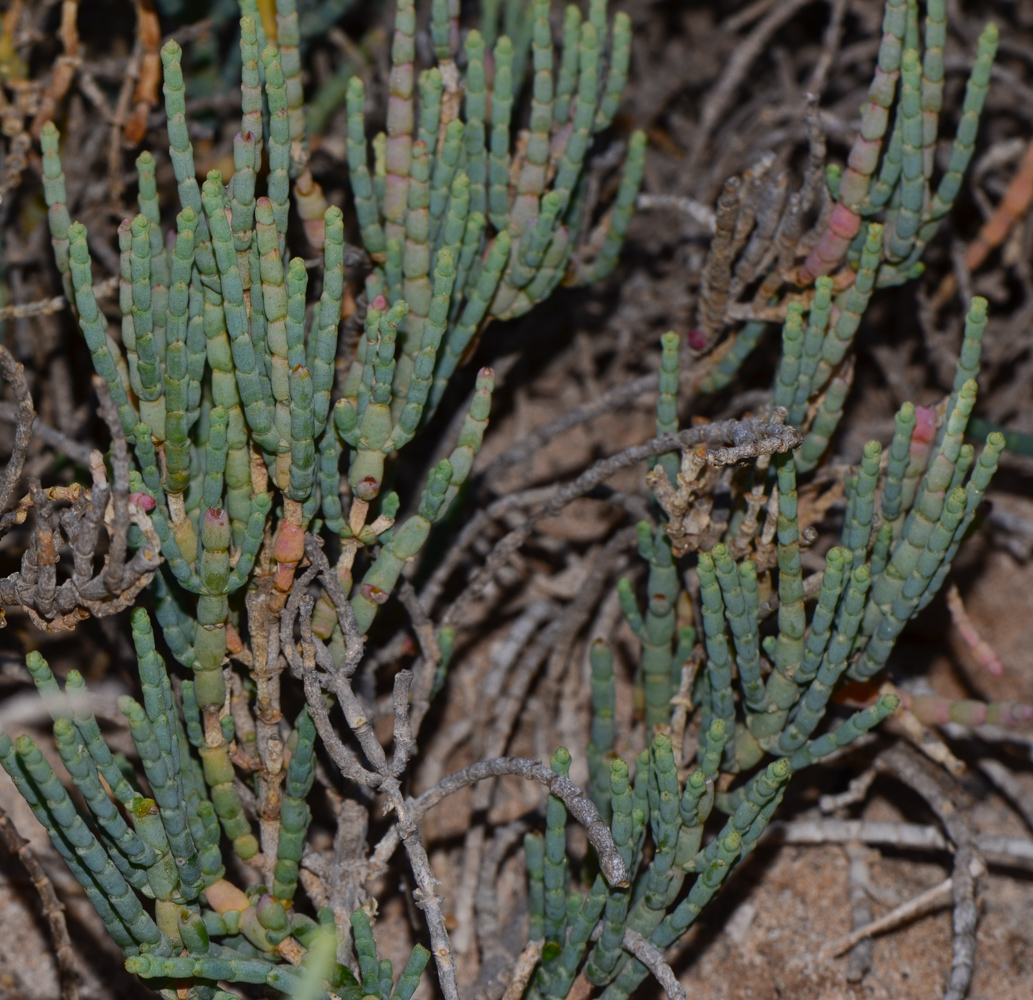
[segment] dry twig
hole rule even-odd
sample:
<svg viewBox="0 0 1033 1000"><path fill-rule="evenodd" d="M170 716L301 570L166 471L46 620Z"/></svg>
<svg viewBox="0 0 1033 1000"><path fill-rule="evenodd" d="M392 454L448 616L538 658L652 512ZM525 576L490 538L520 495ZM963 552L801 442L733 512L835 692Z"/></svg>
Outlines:
<svg viewBox="0 0 1033 1000"><path fill-rule="evenodd" d="M78 1000L80 975L64 916L64 907L58 898L51 881L47 876L27 841L21 837L7 813L0 806L0 839L11 853L20 860L40 898L44 915L47 920L56 953L62 1000Z"/></svg>
<svg viewBox="0 0 1033 1000"><path fill-rule="evenodd" d="M949 878L934 887L907 901L882 917L822 946L821 953L823 957L830 958L839 956L872 937L897 928L950 904L952 899L953 880Z"/></svg>
<svg viewBox="0 0 1033 1000"><path fill-rule="evenodd" d="M663 953L640 934L628 927L624 932L622 945L646 966L664 989L670 1000L685 1000L686 994L664 957Z"/></svg>

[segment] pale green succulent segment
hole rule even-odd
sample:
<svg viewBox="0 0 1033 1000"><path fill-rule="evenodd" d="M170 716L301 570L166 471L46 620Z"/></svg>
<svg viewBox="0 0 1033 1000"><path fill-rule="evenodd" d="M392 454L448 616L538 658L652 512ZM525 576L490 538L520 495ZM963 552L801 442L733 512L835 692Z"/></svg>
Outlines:
<svg viewBox="0 0 1033 1000"><path fill-rule="evenodd" d="M838 374L833 377L820 401L818 408L805 437L803 444L796 454L796 464L798 472L804 473L812 470L826 451L842 417L843 409L851 382L850 373L846 372Z"/></svg>
<svg viewBox="0 0 1033 1000"><path fill-rule="evenodd" d="M578 44L582 19L579 7L570 3L564 10L562 57L556 84L556 94L554 108L554 114L557 125L563 126L569 121L572 96L575 90L578 61Z"/></svg>
<svg viewBox="0 0 1033 1000"><path fill-rule="evenodd" d="M204 886L197 850L190 832L185 808L184 791L178 775L169 768L170 761L163 755L157 735L143 708L130 698L123 696L119 702L119 708L127 718L134 744L140 756L143 769L160 812L162 824L178 870L178 891L186 901L195 899Z"/></svg>
<svg viewBox="0 0 1033 1000"><path fill-rule="evenodd" d="M815 677L831 638L833 621L846 583L846 575L849 570L849 550L835 545L826 555L826 561L817 603L806 638L804 652L797 678L802 683L810 683Z"/></svg>
<svg viewBox="0 0 1033 1000"><path fill-rule="evenodd" d="M609 220L603 247L585 278L584 284L607 278L615 269L620 250L626 237L644 175L646 142L646 134L638 129L631 135L624 170Z"/></svg>
<svg viewBox="0 0 1033 1000"><path fill-rule="evenodd" d="M440 400L449 380L455 371L463 354L489 310L490 303L498 286L510 252L510 238L508 232L504 231L495 238L481 268L476 283L467 288L465 305L456 324L446 333L441 354L437 366L434 385L431 391L430 404L433 409Z"/></svg>
<svg viewBox="0 0 1033 1000"><path fill-rule="evenodd" d="M678 429L678 396L680 368L679 356L680 338L672 331L661 336L661 361L659 379L659 391L657 405L656 432L658 436L676 433ZM679 456L672 452L657 457L654 467L662 467L670 483L676 483L679 470Z"/></svg>
<svg viewBox="0 0 1033 1000"><path fill-rule="evenodd" d="M40 136L44 198L48 208L48 223L56 265L61 276L66 298L73 300L74 286L71 279L69 255L69 229L71 221L68 209L65 179L59 152L59 133L52 122L46 122Z"/></svg>
<svg viewBox="0 0 1033 1000"><path fill-rule="evenodd" d="M423 328L419 351L414 359L413 374L398 421L392 433L392 440L395 447L402 447L415 435L428 400L433 384L434 365L447 324L448 305L455 279L454 256L452 250L444 248L438 252L434 272L433 294Z"/></svg>
<svg viewBox="0 0 1033 1000"><path fill-rule="evenodd" d="M160 957L153 955L140 955L126 959L126 970L147 979L153 978L198 979L271 986L289 994L297 994L301 987L301 974L258 959L184 956L180 957Z"/></svg>
<svg viewBox="0 0 1033 1000"><path fill-rule="evenodd" d="M886 474L881 503L882 514L890 525L898 520L905 505L905 501L902 495L910 457L910 445L912 433L916 423L914 404L904 403L895 418L895 430L889 454ZM910 498L906 502L910 507Z"/></svg>
<svg viewBox="0 0 1033 1000"><path fill-rule="evenodd" d="M267 191L277 232L281 241L285 237L289 207L289 175L291 167L291 130L289 114L287 89L282 66L277 49L270 44L261 54L265 73L265 90L269 113L269 139L267 152L269 169L267 181Z"/></svg>
<svg viewBox="0 0 1033 1000"><path fill-rule="evenodd" d="M604 909L608 896L605 879L601 875L597 875L570 924L567 940L556 964L557 968L549 979L543 995L559 999L566 997L584 957L594 929Z"/></svg>
<svg viewBox="0 0 1033 1000"><path fill-rule="evenodd" d="M595 126L596 131L609 127L617 111L623 91L626 85L630 60L632 31L630 17L624 12L619 12L614 16L607 83L596 117ZM602 17L606 18L604 7Z"/></svg>
<svg viewBox="0 0 1033 1000"><path fill-rule="evenodd" d="M472 211L484 214L487 209L487 163L486 140L487 94L484 62L485 50L483 39L477 30L469 32L465 44L465 51L467 62L466 85L464 102L466 171L470 179Z"/></svg>
<svg viewBox="0 0 1033 1000"><path fill-rule="evenodd" d="M881 244L885 228L877 223L868 223L857 274L850 289L838 298L839 316L826 335L811 383L812 393L820 391L826 384L832 373L841 365L852 345L864 313L871 299L881 260Z"/></svg>
<svg viewBox="0 0 1033 1000"><path fill-rule="evenodd" d="M241 31L240 48L242 65L241 88L241 137L248 142L248 146L253 156L251 167L255 174L261 169L261 155L263 147L263 112L261 51L264 46L264 37L260 37L260 30L263 34L261 17L242 16L239 23ZM246 191L236 192L242 202L246 201ZM249 175L242 183L249 184L251 179Z"/></svg>
<svg viewBox="0 0 1033 1000"><path fill-rule="evenodd" d="M744 704L748 714L767 713L770 707L769 699L761 675L759 635L756 604L750 598L751 592L756 592L756 569L749 561L737 568L724 543L714 547L712 555L717 579L721 592L725 615L732 634Z"/></svg>
<svg viewBox="0 0 1033 1000"><path fill-rule="evenodd" d="M820 667L808 687L780 738L778 748L782 753L793 753L809 738L825 716L829 699L847 667L852 644L860 624L865 599L870 581L870 571L868 565L861 565L853 572L836 626L837 631L830 641L822 659Z"/></svg>
<svg viewBox="0 0 1033 1000"><path fill-rule="evenodd" d="M988 321L987 309L988 305L987 299L977 296L972 299L965 322L963 339L957 363L949 407L956 405L958 396L968 381L976 379L979 373L984 336Z"/></svg>
<svg viewBox="0 0 1033 1000"><path fill-rule="evenodd" d="M301 38L296 0L278 0L276 7L277 35L276 42L283 76L291 147L290 160L290 176L295 177L302 170L307 159L307 141L305 127L304 98L300 49Z"/></svg>
<svg viewBox="0 0 1033 1000"><path fill-rule="evenodd" d="M991 480L998 467L1000 456L1005 446L1004 436L995 432L990 434L972 471L971 477L965 485L965 508L964 513L945 552L941 563L918 602L918 611L922 610L939 591L950 568L951 563L974 518Z"/></svg>
<svg viewBox="0 0 1033 1000"><path fill-rule="evenodd" d="M127 434L131 434L139 420L135 407L129 400L127 378L124 382L116 364L117 349L107 335L106 322L99 310L93 289L91 256L87 246L85 226L73 222L68 229L69 249L69 268L80 326L91 354L95 370L105 382L116 406L123 429Z"/></svg>
<svg viewBox="0 0 1033 1000"><path fill-rule="evenodd" d="M599 941L589 954L584 973L595 986L605 983L622 954L621 946L631 895L630 888L609 887L604 907L602 934ZM636 848L633 839L632 799L627 764L618 758L611 763L609 773L609 791L611 819L611 832L616 846L627 868L632 864Z"/></svg>
<svg viewBox="0 0 1033 1000"><path fill-rule="evenodd" d="M183 49L174 41L170 40L162 48L161 55L164 71L164 86L165 104L169 141L169 152L178 186L180 203L183 208L191 208L199 217L199 239L204 240L208 238L207 228L203 218L200 189L197 184L192 145L189 139L186 118L186 99L181 60Z"/></svg>
<svg viewBox="0 0 1033 1000"><path fill-rule="evenodd" d="M258 153L256 138L249 132L244 135L238 133L234 140L234 171L230 187L231 223L234 247L238 255L238 268L246 287L250 287L250 272L249 257L254 220L256 175L253 164Z"/></svg>
<svg viewBox="0 0 1033 1000"><path fill-rule="evenodd" d="M773 668L766 685L768 698L775 708L764 717L762 725L755 725L755 734L761 737L770 736L784 724L785 714L800 696L796 675L802 660L804 647L805 619L802 567L801 562L795 464L792 457L779 455L776 459L778 471L778 515L777 519L778 585L779 608L777 614L778 631L773 654Z"/></svg>
<svg viewBox="0 0 1033 1000"><path fill-rule="evenodd" d="M640 611L629 580L622 577L618 589L622 609L629 624L643 645L639 679L643 689L648 724L652 725L663 721L671 695L673 654L672 643L676 633L675 603L678 591L677 571L669 540L663 532L654 532L645 521L638 524L640 554L649 564L649 599L645 615Z"/></svg>
<svg viewBox="0 0 1033 1000"><path fill-rule="evenodd" d="M510 132L514 93L512 42L504 36L495 44L494 55L495 72L491 110L491 128L489 166L488 217L495 229L501 231L507 227L509 219Z"/></svg>
<svg viewBox="0 0 1033 1000"><path fill-rule="evenodd" d="M931 177L934 166L934 157L939 125L939 115L942 109L944 81L944 52L947 30L946 3L942 0L935 0L927 5L922 66L922 94L921 98L923 121L923 171L927 180Z"/></svg>
<svg viewBox="0 0 1033 1000"><path fill-rule="evenodd" d="M349 83L347 97L347 145L350 181L363 242L370 254L375 257L384 252L384 236L376 197L368 167L365 140L364 89L361 81L355 76Z"/></svg>
<svg viewBox="0 0 1033 1000"><path fill-rule="evenodd" d="M611 820L610 769L615 737L616 687L614 673L614 658L612 648L603 639L598 639L590 646L590 681L592 708L590 736L586 752L589 770L589 794L604 819Z"/></svg>
<svg viewBox="0 0 1033 1000"><path fill-rule="evenodd" d="M379 606L387 599L397 582L406 561L417 555L425 543L432 525L445 516L452 501L470 473L473 457L479 448L487 422L495 377L490 369L483 369L479 375L473 399L450 459L442 460L430 474L417 512L393 532L391 539L381 549L351 600L360 634L367 631ZM372 322L367 314L367 343L361 383L354 399L344 398L335 410L335 423L343 438L354 442L355 456L349 474L355 494L372 498L380 489L385 448L392 433L392 421L388 404L393 366L393 330L404 313L395 307L382 318L377 314Z"/></svg>
<svg viewBox="0 0 1033 1000"><path fill-rule="evenodd" d="M177 218L177 236L173 251L166 319L167 347L165 357L165 434L165 470L163 485L167 491L182 494L189 484L191 448L189 431L197 416L191 406L190 354L188 345L189 327L189 289L194 256L194 237L198 217L189 209L184 209Z"/></svg>
<svg viewBox="0 0 1033 1000"><path fill-rule="evenodd" d="M704 708L701 725L705 730L710 728L710 719L721 720L730 730L734 717L734 698L731 687L732 659L725 631L725 610L713 556L706 553L701 553L697 569L699 575L703 625L707 658L706 675L710 696L708 706Z"/></svg>
<svg viewBox="0 0 1033 1000"><path fill-rule="evenodd" d="M782 353L775 384L774 405L789 409L795 399L801 374L801 364L803 353L803 306L799 303L791 303L787 313L782 333Z"/></svg>
<svg viewBox="0 0 1033 1000"><path fill-rule="evenodd" d="M896 217L889 236L887 250L890 259L897 260L906 257L911 252L919 225L926 185L924 170L924 127L921 103L921 67L917 51L910 49L904 53L901 74L901 97L900 106L902 145L902 180Z"/></svg>
<svg viewBox="0 0 1033 1000"><path fill-rule="evenodd" d="M815 281L815 292L808 314L808 321L801 348L800 366L797 385L789 411L787 422L798 427L806 416L808 402L815 391L814 380L821 358L822 347L826 338L832 310L833 280L824 275Z"/></svg>
<svg viewBox="0 0 1033 1000"><path fill-rule="evenodd" d="M875 499L882 449L878 442L872 441L864 446L860 471L854 483L848 515L843 532L843 544L852 551L852 565L861 566L867 559L874 517Z"/></svg>
<svg viewBox="0 0 1033 1000"><path fill-rule="evenodd" d="M166 340L165 326L170 276L170 262L164 244L160 222L160 209L158 201L155 171L157 166L152 155L146 151L137 158L138 184L138 202L140 213L147 221L148 236L146 254L149 260L152 334L154 338L158 357L164 357ZM134 258L138 251L134 248Z"/></svg>
<svg viewBox="0 0 1033 1000"><path fill-rule="evenodd" d="M967 83L961 118L952 146L948 167L923 213L913 249L903 266L910 268L918 261L926 246L936 233L943 218L950 212L959 193L965 172L974 152L980 118L989 88L990 76L999 41L999 33L995 24L989 23L979 37L976 60Z"/></svg>
<svg viewBox="0 0 1033 1000"><path fill-rule="evenodd" d="M531 940L541 940L544 935L545 905L544 874L544 860L545 856L544 839L540 833L533 832L525 835L523 842L526 868L528 876L529 935L535 935Z"/></svg>
<svg viewBox="0 0 1033 1000"><path fill-rule="evenodd" d="M440 153L434 158L431 179L428 238L437 246L450 246L461 242L469 209L469 179L465 173L457 172L463 148L465 127L461 120L455 118L445 129ZM441 236L441 228L447 218L450 228Z"/></svg>
<svg viewBox="0 0 1033 1000"><path fill-rule="evenodd" d="M276 865L274 875L273 893L279 900L292 901L297 888L298 873L311 814L307 801L315 776L315 726L306 708L299 714L291 740L293 744L281 805Z"/></svg>
<svg viewBox="0 0 1033 1000"><path fill-rule="evenodd" d="M546 809L543 876L544 880L544 948L559 952L565 940L567 927L567 903L570 874L566 854L566 831L567 811L562 799L550 794ZM567 776L572 758L565 748L561 748L552 755L550 766L555 773Z"/></svg>

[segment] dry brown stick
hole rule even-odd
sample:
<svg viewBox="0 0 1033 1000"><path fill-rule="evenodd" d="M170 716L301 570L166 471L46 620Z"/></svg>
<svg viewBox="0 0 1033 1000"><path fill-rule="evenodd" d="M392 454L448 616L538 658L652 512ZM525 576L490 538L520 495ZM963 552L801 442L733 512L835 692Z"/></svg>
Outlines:
<svg viewBox="0 0 1033 1000"><path fill-rule="evenodd" d="M617 411L649 394L656 392L658 387L658 373L651 373L617 385L592 400L575 407L548 423L532 429L510 448L493 460L477 478L488 483L502 471L516 464L524 463L546 444L563 433L600 416ZM694 395L697 387L716 365L718 359L711 356L697 362L692 369L681 373L680 405L684 406Z"/></svg>
<svg viewBox="0 0 1033 1000"><path fill-rule="evenodd" d="M0 806L0 837L12 855L20 860L40 897L43 913L47 920L56 953L62 1000L78 1000L80 976L64 916L64 906L59 900L53 886L27 841L21 837L7 813Z"/></svg>
<svg viewBox="0 0 1033 1000"><path fill-rule="evenodd" d="M621 945L646 966L663 988L670 1000L686 1000L685 990L678 981L662 952L636 931L626 927Z"/></svg>
<svg viewBox="0 0 1033 1000"><path fill-rule="evenodd" d="M873 768L869 768L851 780L846 790L840 793L822 795L818 801L818 808L824 815L833 814L838 810L863 802L867 797L868 792L877 774Z"/></svg>
<svg viewBox="0 0 1033 1000"><path fill-rule="evenodd" d="M763 843L805 844L814 845L857 841L873 845L885 845L904 850L947 852L950 847L949 840L934 826L884 821L822 819L824 820L773 821L764 832ZM1006 867L1020 867L1027 870L1033 869L1033 839L980 834L976 839L979 850L991 864Z"/></svg>
<svg viewBox="0 0 1033 1000"><path fill-rule="evenodd" d="M975 238L965 250L964 263L969 272L978 269L993 250L1002 244L1016 223L1028 212L1033 200L1033 140L1031 140L1015 174L1009 184L1002 199L990 217L984 223ZM957 283L954 273L949 273L943 279L930 300L931 308L936 311L943 307L952 297L957 289Z"/></svg>
<svg viewBox="0 0 1033 1000"><path fill-rule="evenodd" d="M91 445L82 443L74 440L59 430L44 423L37 416L31 426L32 434L81 465L88 466L93 449ZM18 424L19 417L17 405L8 403L0 403L0 420Z"/></svg>
<svg viewBox="0 0 1033 1000"><path fill-rule="evenodd" d="M451 576L462 561L471 545L492 522L500 519L507 513L549 501L556 495L557 486L537 487L505 495L476 511L464 527L419 594L421 604L427 608L433 608Z"/></svg>
<svg viewBox="0 0 1033 1000"><path fill-rule="evenodd" d="M12 137L8 146L8 151L4 159L2 175L0 179L0 198L19 186L22 174L28 165L28 155L32 142L28 132L22 130Z"/></svg>
<svg viewBox="0 0 1033 1000"><path fill-rule="evenodd" d="M134 0L137 18L137 36L141 54L138 77L133 97L133 111L125 125L122 136L125 146L132 148L140 144L145 137L150 110L158 101L158 90L161 79L161 67L159 49L161 42L160 24L152 0Z"/></svg>
<svg viewBox="0 0 1033 1000"><path fill-rule="evenodd" d="M68 300L62 295L25 304L14 304L0 308L0 320L26 318L41 315L48 315L61 311L68 305ZM99 283L92 288L97 299L110 296L117 290L119 280L116 275Z"/></svg>
<svg viewBox="0 0 1033 1000"><path fill-rule="evenodd" d="M15 487L21 477L30 442L35 414L33 403L26 379L23 366L15 360L13 356L5 346L0 345L0 368L6 381L12 385L16 401L16 428L12 451L0 482L0 515L5 511Z"/></svg>
<svg viewBox="0 0 1033 1000"><path fill-rule="evenodd" d="M473 675L467 670L460 673L455 680L461 686L476 686L479 703L494 705L501 695L504 686L521 653L543 622L555 617L559 609L553 601L537 600L528 605L508 628L504 638L490 652L490 668L483 677ZM429 745L423 749L414 787L429 788L442 779L447 762L458 746L470 738L477 721L475 713L467 712L446 728L436 730Z"/></svg>
<svg viewBox="0 0 1033 1000"><path fill-rule="evenodd" d="M996 788L1010 803L1022 817L1027 827L1033 831L1033 804L1022 783L1016 776L1014 771L992 757L984 757L978 761L977 766Z"/></svg>
<svg viewBox="0 0 1033 1000"><path fill-rule="evenodd" d="M946 597L952 620L966 645L972 651L981 667L993 676L1002 676L1004 672L1003 664L997 654L981 635L968 615L956 584L952 583L947 592Z"/></svg>
<svg viewBox="0 0 1033 1000"><path fill-rule="evenodd" d="M327 902L334 909L336 923L341 937L340 953L351 946L351 929L350 917L365 901L368 895L366 884L364 861L368 838L369 814L367 806L354 798L343 797L336 811L336 827L333 843L333 857L326 880L329 884Z"/></svg>
<svg viewBox="0 0 1033 1000"><path fill-rule="evenodd" d="M602 820L596 807L583 789L537 760L515 757L499 757L471 765L450 775L411 802L412 816L418 817L450 795L472 784L491 778L512 775L537 782L547 787L550 793L563 801L569 813L585 827L587 837L596 850L601 870L610 886L621 887L629 884L627 871L607 826Z"/></svg>
<svg viewBox="0 0 1033 1000"><path fill-rule="evenodd" d="M113 516L109 529L111 540L105 578L111 593L119 593L128 546L128 494L130 462L126 437L116 408L106 383L96 374L93 378L94 389L97 393L100 413L112 436L111 459L114 488L112 492Z"/></svg>
<svg viewBox="0 0 1033 1000"><path fill-rule="evenodd" d="M722 34L731 34L749 26L765 14L769 9L777 4L780 0L753 0L755 1L723 20L718 28Z"/></svg>
<svg viewBox="0 0 1033 1000"><path fill-rule="evenodd" d="M489 482L502 471L516 464L523 464L552 439L568 430L597 417L628 405L648 393L655 393L658 386L658 374L652 373L614 387L595 399L580 405L548 423L532 429L510 448L492 461L478 478Z"/></svg>
<svg viewBox="0 0 1033 1000"><path fill-rule="evenodd" d="M435 888L439 883L432 872L428 855L419 827L419 815L411 805L412 800L403 796L398 780L389 774L386 760L382 766L370 758L385 779L381 788L387 795L390 809L395 813L398 833L406 852L417 888L413 892L414 902L423 912L428 929L440 987L446 1000L459 1000L455 955L449 936L441 905L442 901ZM407 684L396 685L396 719L395 740L401 742L412 741L407 711ZM335 690L342 699L342 683L346 685L347 679L339 675ZM361 739L359 730L350 717L349 723L356 737ZM401 759L407 759L411 747L398 754ZM401 714L405 721L400 725L397 717Z"/></svg>
<svg viewBox="0 0 1033 1000"><path fill-rule="evenodd" d="M495 758L505 753L521 712L526 707L528 690L546 656L548 660L542 687L555 690L575 637L585 625L611 576L610 570L615 560L636 537L636 528L630 527L617 532L609 542L596 553L584 584L573 601L565 607L560 617L541 634L517 672L513 683L503 698L496 700L494 718L484 743L479 746L477 756ZM463 875L457 893L455 915L461 922L457 941L467 948L475 930L472 919L476 880L484 839L484 824L477 821L467 832L464 842ZM473 817L487 813L494 791L494 782L485 781L477 787L470 805ZM545 701L550 704L556 699L545 693Z"/></svg>
<svg viewBox="0 0 1033 1000"><path fill-rule="evenodd" d="M449 938L440 898L434 888L438 883L431 871L429 860L419 829L418 821L410 811L407 800L402 798L396 781L387 791L397 818L397 826L402 843L406 850L417 888L412 894L417 906L423 910L428 928L440 986L446 1000L459 1000L455 956Z"/></svg>
<svg viewBox="0 0 1033 1000"><path fill-rule="evenodd" d="M109 126L108 152L107 159L109 204L110 211L117 217L123 214L121 199L124 187L122 173L122 131L126 122L135 88L140 76L140 69L144 54L142 42L139 35L126 68L126 72Z"/></svg>
<svg viewBox="0 0 1033 1000"><path fill-rule="evenodd" d="M899 745L881 753L876 764L893 774L925 800L936 814L956 848L952 878L953 914L953 935L951 969L944 1000L964 1000L973 975L978 917L977 898L981 882L985 879L986 867L977 845L975 835L944 785L947 776L939 771L933 773L918 752L905 745Z"/></svg>
<svg viewBox="0 0 1033 1000"><path fill-rule="evenodd" d="M821 953L825 958L837 957L875 936L897 928L950 904L952 899L952 879L948 878L934 887L907 901L882 917L822 946Z"/></svg>
<svg viewBox="0 0 1033 1000"><path fill-rule="evenodd" d="M501 1000L520 1000L537 965L541 952L541 941L531 941L525 948L518 959L513 971L511 980Z"/></svg>
<svg viewBox="0 0 1033 1000"><path fill-rule="evenodd" d="M810 75L806 87L806 92L819 96L824 90L829 71L840 48L843 32L843 24L849 0L830 0L831 13L822 40L822 52Z"/></svg>
<svg viewBox="0 0 1033 1000"><path fill-rule="evenodd" d="M474 996L481 999L499 995L504 982L502 976L507 966L513 962L514 956L503 940L498 907L498 891L499 871L510 848L519 841L529 826L525 820L516 820L496 830L490 845L482 858L475 895L475 907L478 943L481 959L481 966L478 976L479 988Z"/></svg>
<svg viewBox="0 0 1033 1000"><path fill-rule="evenodd" d="M419 828L419 814L412 809L412 800L403 797L398 779L394 776L383 748L377 740L369 718L349 682L350 672L337 667L325 646L312 632L311 618L314 601L310 595L302 594L294 606L292 602L304 588L300 581L295 581L287 608L297 607L301 633L301 670L307 700L319 733L327 749L345 776L385 794L396 817L395 829L406 851L417 888L413 894L416 904L424 913L441 988L446 1000L459 1000L455 960L429 859ZM356 636L354 612L342 593L316 540L307 535L306 552L316 573L320 574L337 611L339 624L347 637L350 654L361 658L362 639ZM349 727L374 771L364 769L350 750L343 744L331 725L323 696L324 685L335 693ZM408 693L407 683L396 685L396 725L401 712L405 720L396 727L396 740L411 742L411 727L405 707ZM289 617L284 610L281 627L284 632L284 651L293 669L298 659L291 632L293 616Z"/></svg>
<svg viewBox="0 0 1033 1000"><path fill-rule="evenodd" d="M77 27L77 20L79 9L79 0L63 0L59 32L63 48L63 54L55 60L45 91L40 98L38 109L31 126L32 137L38 139L43 127L47 121L53 119L59 103L67 92L82 61L80 53L80 42Z"/></svg>
<svg viewBox="0 0 1033 1000"><path fill-rule="evenodd" d="M419 597L409 580L403 580L397 590L400 602L409 614L421 653L421 659L414 672L411 712L411 726L414 736L418 733L429 708L434 681L441 658L441 652L434 627Z"/></svg>
<svg viewBox="0 0 1033 1000"><path fill-rule="evenodd" d="M706 233L714 234L716 219L714 210L709 206L690 198L672 194L645 193L639 195L635 205L638 212L654 210L668 211L672 209L682 214L693 222Z"/></svg>
<svg viewBox="0 0 1033 1000"><path fill-rule="evenodd" d="M705 177L705 172L701 168L711 154L709 138L726 112L737 88L741 85L754 61L765 51L772 36L803 7L808 5L813 0L785 0L774 7L737 45L720 78L704 99L699 123L693 136L693 150L684 169L684 175L690 177Z"/></svg>
<svg viewBox="0 0 1033 1000"><path fill-rule="evenodd" d="M718 445L730 442L738 449L750 450L751 443L771 439L781 441L781 446L771 450L790 450L799 444L799 433L793 428L751 420L740 421L730 420L701 425L655 438L641 445L634 446L593 464L580 475L557 489L553 498L521 525L511 531L496 544L482 567L473 577L468 587L451 603L442 620L445 625L458 621L469 603L476 598L498 570L520 547L541 521L554 516L568 504L623 469L666 452L676 451L702 444Z"/></svg>
<svg viewBox="0 0 1033 1000"><path fill-rule="evenodd" d="M873 920L869 892L868 849L858 842L851 842L845 847L848 863L848 880L852 929L854 933L869 929ZM872 944L869 931L864 938L853 943L849 948L848 970L846 974L847 982L860 983L872 965ZM846 948L834 953L842 954Z"/></svg>
<svg viewBox="0 0 1033 1000"><path fill-rule="evenodd" d="M734 175L726 181L717 203L715 233L711 241L701 277L697 313L697 325L703 336L703 344L698 349L705 351L710 347L722 329L732 277L732 264L735 251L734 242L742 194L742 181Z"/></svg>
<svg viewBox="0 0 1033 1000"><path fill-rule="evenodd" d="M323 695L322 679L316 668L318 640L312 633L311 616L314 600L310 595L302 594L297 603L302 637L300 661L289 629L293 631L294 609L290 600L281 617L281 629L288 640L282 643L282 648L294 673L301 676L307 702L319 735L328 753L344 776L359 785L378 789L382 782L382 776L363 767L352 749L343 743L329 717L329 710ZM302 591L297 578L294 582L292 597Z"/></svg>

